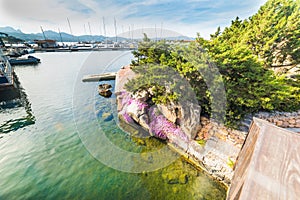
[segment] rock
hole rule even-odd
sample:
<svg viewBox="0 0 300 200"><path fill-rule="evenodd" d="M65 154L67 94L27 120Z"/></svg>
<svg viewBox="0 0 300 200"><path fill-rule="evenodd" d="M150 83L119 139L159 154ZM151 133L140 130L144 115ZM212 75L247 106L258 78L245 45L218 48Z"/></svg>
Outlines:
<svg viewBox="0 0 300 200"><path fill-rule="evenodd" d="M122 100L123 100L122 96L118 95L117 98L117 111L120 112L123 108Z"/></svg>
<svg viewBox="0 0 300 200"><path fill-rule="evenodd" d="M147 114L144 114L140 116L138 122L139 124L147 130L149 130L149 124L148 126L149 122L149 118Z"/></svg>
<svg viewBox="0 0 300 200"><path fill-rule="evenodd" d="M283 122L281 121L277 121L276 124L277 126L281 127L283 124Z"/></svg>
<svg viewBox="0 0 300 200"><path fill-rule="evenodd" d="M102 117L103 111L104 110L99 110L96 114L98 118Z"/></svg>
<svg viewBox="0 0 300 200"><path fill-rule="evenodd" d="M180 127L187 135L190 139L194 139L201 126L199 126L200 122L200 116L201 108L198 104L186 101L180 104L181 110L181 115L179 119L179 123Z"/></svg>
<svg viewBox="0 0 300 200"><path fill-rule="evenodd" d="M103 90L99 90L99 94L102 96L107 98L111 97L112 93L110 90L104 89Z"/></svg>
<svg viewBox="0 0 300 200"><path fill-rule="evenodd" d="M109 89L113 87L112 86L108 84L100 84L98 87L98 91L101 96L106 97L106 98L111 97L112 93Z"/></svg>
<svg viewBox="0 0 300 200"><path fill-rule="evenodd" d="M175 106L169 105L164 105L158 104L157 107L162 114L170 121L173 123L176 123L176 120L180 117L180 113L178 113L178 112L180 108L174 105Z"/></svg>
<svg viewBox="0 0 300 200"><path fill-rule="evenodd" d="M295 119L291 119L288 121L290 125L292 125L296 124L296 120Z"/></svg>
<svg viewBox="0 0 300 200"><path fill-rule="evenodd" d="M130 116L132 118L137 122L139 121L138 115L139 116L145 113L142 113L142 112L139 108L137 104L132 103L126 107L126 111Z"/></svg>
<svg viewBox="0 0 300 200"><path fill-rule="evenodd" d="M99 90L106 90L112 88L112 85L108 84L100 84L98 87Z"/></svg>
<svg viewBox="0 0 300 200"><path fill-rule="evenodd" d="M219 132L218 131L215 135L218 139L225 140L227 139L227 135L222 134Z"/></svg>
<svg viewBox="0 0 300 200"><path fill-rule="evenodd" d="M107 121L111 121L113 118L113 117L112 113L109 113L107 112L102 114L102 119L107 122Z"/></svg>
<svg viewBox="0 0 300 200"><path fill-rule="evenodd" d="M137 93L133 95L133 98L143 102L145 102L150 98L150 94L145 90L141 90L143 91L137 92Z"/></svg>
<svg viewBox="0 0 300 200"><path fill-rule="evenodd" d="M289 123L285 121L285 123L284 121L282 127L285 128L289 127Z"/></svg>
<svg viewBox="0 0 300 200"><path fill-rule="evenodd" d="M202 159L204 155L205 149L195 141L193 140L191 140L189 144L189 146L186 152L190 155L200 160Z"/></svg>
<svg viewBox="0 0 300 200"><path fill-rule="evenodd" d="M207 117L201 116L200 119L201 125L205 126L206 125L209 123L209 119Z"/></svg>
<svg viewBox="0 0 300 200"><path fill-rule="evenodd" d="M167 119L173 123L174 123L178 124L183 131L189 138L190 139L194 139L196 136L201 127L199 124L200 124L200 117L201 107L196 103L186 101L178 103L179 104L172 103L168 105L160 105L162 104L157 105L157 106L159 110Z"/></svg>

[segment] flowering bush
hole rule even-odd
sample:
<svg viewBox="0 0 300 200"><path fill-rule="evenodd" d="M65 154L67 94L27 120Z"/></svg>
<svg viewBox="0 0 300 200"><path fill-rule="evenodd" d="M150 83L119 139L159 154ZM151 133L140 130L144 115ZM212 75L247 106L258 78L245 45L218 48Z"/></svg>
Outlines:
<svg viewBox="0 0 300 200"><path fill-rule="evenodd" d="M131 118L127 112L123 112L122 115L126 122L127 123L133 123L133 119Z"/></svg>
<svg viewBox="0 0 300 200"><path fill-rule="evenodd" d="M152 107L149 109L150 119L150 132L154 134L156 136L162 139L166 139L168 135L172 135L180 138L184 141L188 142L188 138L182 130L174 124L167 119L161 114L160 113L155 111L154 107Z"/></svg>
<svg viewBox="0 0 300 200"><path fill-rule="evenodd" d="M149 130L152 135L161 139L167 139L169 134L169 136L175 136L186 142L188 141L188 138L182 130L163 116L155 107L150 107L149 109L149 105L145 102L140 101L136 99L133 99L130 94L124 91L119 95L123 96L121 104L122 104L123 108L121 112L122 115L124 119L127 123L133 123L133 119L131 117L127 112L126 108L130 105L133 104L137 105L137 106L139 110L144 110L145 108L145 112L148 113L149 117L150 117Z"/></svg>

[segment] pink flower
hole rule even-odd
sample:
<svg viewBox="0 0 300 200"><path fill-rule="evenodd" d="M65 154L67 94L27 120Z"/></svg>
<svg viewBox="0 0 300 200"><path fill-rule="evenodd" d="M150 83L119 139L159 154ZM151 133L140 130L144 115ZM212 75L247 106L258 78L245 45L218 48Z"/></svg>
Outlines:
<svg viewBox="0 0 300 200"><path fill-rule="evenodd" d="M122 115L126 122L129 123L133 123L133 120L128 113L124 112Z"/></svg>
<svg viewBox="0 0 300 200"><path fill-rule="evenodd" d="M186 142L188 142L188 138L182 130L166 118L159 112L154 108L156 107L150 107L149 109L149 105L145 102L140 101L136 99L133 99L130 94L124 91L119 95L123 95L122 102L123 107L132 104L136 104L139 110L143 110L146 109L145 112L149 114L150 120L149 126L150 130L149 130L154 136L159 138L162 139L167 139L169 134L169 136L174 136ZM127 123L131 123L134 121L133 120L125 110L123 114L122 114L124 118Z"/></svg>

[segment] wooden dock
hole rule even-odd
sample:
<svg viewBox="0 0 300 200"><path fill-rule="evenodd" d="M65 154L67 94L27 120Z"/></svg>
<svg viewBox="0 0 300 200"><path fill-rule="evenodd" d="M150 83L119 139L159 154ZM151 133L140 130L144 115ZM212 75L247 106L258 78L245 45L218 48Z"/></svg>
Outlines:
<svg viewBox="0 0 300 200"><path fill-rule="evenodd" d="M299 199L300 195L300 134L279 127L260 119L254 118L247 138L237 160L235 172L230 189L228 193L227 200L235 200L239 199L244 200L261 199L265 200L282 199Z"/></svg>
<svg viewBox="0 0 300 200"><path fill-rule="evenodd" d="M115 80L116 76L117 73L115 72L111 73L98 74L94 75L87 75L82 78L82 81L85 82L96 82L104 80Z"/></svg>

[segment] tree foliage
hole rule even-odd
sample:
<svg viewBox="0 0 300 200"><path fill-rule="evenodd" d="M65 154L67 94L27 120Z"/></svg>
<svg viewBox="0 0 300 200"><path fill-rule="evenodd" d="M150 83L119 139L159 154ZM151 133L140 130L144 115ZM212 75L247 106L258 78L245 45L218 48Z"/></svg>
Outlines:
<svg viewBox="0 0 300 200"><path fill-rule="evenodd" d="M261 7L257 13L248 19L241 21L238 17L234 20L232 22L230 27L226 27L221 34L220 27L215 34L211 35L211 41L209 47L219 51L218 53L222 53L228 49L224 48L219 48L224 43L228 44L227 48L236 48L243 47L249 50L261 61L263 61L264 66L267 68L274 66L283 65L285 61L292 64L296 63L300 63L300 0L269 0Z"/></svg>
<svg viewBox="0 0 300 200"><path fill-rule="evenodd" d="M210 40L206 40L198 35L197 39L189 45L172 45L165 41L154 42L149 40L146 35L144 39L139 45L138 50L134 52L135 59L132 63L133 70L139 74L138 78L128 83L126 88L133 92L144 90L154 89L153 100L157 103L165 103L176 100L183 95L173 91L174 88L180 88L180 82L178 78L170 78L166 72L170 67L183 78L188 81L197 97L203 113L210 115L212 111L212 102L222 103L221 93L222 89L221 84L211 84L215 83L223 83L225 87L226 105L226 121L229 126L235 124L245 115L263 110L268 111L278 110L283 111L289 111L300 109L300 81L286 78L282 75L276 75L269 69L275 63L283 64L287 59L292 63L300 63L300 30L299 1L287 0L270 0L259 9L258 13L246 20L242 21L237 17L222 33L220 28L212 35ZM168 80L166 85L159 85L157 80ZM217 73L212 66L216 66L220 76L209 76ZM216 91L220 92L220 96L211 94Z"/></svg>

